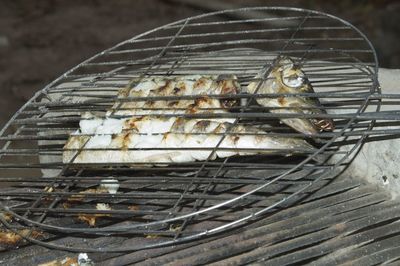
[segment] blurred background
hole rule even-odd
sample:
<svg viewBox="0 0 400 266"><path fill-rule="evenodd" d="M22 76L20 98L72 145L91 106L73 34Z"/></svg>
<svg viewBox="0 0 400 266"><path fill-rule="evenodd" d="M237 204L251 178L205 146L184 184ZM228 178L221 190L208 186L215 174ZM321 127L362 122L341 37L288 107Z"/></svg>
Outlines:
<svg viewBox="0 0 400 266"><path fill-rule="evenodd" d="M122 0L115 1L101 0L0 0L0 129L8 121L12 114L16 111L38 90L70 68L91 56L117 43L158 26L183 18L207 12L246 6L293 6L323 11L340 17L349 21L364 32L376 48L381 67L392 68L400 68L400 1L392 0L377 0L373 1L351 0L334 1L312 0L287 1L283 0L249 0L245 1L231 0Z"/></svg>

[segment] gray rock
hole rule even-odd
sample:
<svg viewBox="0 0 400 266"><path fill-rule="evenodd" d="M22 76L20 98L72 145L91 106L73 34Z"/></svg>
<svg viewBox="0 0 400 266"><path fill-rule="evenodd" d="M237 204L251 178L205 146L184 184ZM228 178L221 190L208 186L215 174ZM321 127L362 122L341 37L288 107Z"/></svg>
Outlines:
<svg viewBox="0 0 400 266"><path fill-rule="evenodd" d="M360 151L345 172L349 176L361 178L369 182L385 188L389 191L393 197L400 197L400 169L399 165L400 159L400 139L394 137L386 140L374 141L368 142L364 144ZM382 93L391 94L400 93L400 69L387 69L381 68L379 71L379 80L382 89ZM392 105L382 105L382 111L399 110L398 106ZM340 149L347 151L350 150L352 146L345 146ZM381 129L399 128L398 126L394 127L382 127ZM339 157L333 157L332 160L334 162L338 161Z"/></svg>

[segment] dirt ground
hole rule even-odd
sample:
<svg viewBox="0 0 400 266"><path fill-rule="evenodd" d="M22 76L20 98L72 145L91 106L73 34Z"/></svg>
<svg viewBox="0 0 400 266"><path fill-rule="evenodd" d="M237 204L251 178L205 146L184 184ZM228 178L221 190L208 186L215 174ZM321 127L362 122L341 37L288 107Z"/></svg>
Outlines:
<svg viewBox="0 0 400 266"><path fill-rule="evenodd" d="M14 112L36 92L52 80L67 70L90 56L137 34L179 19L209 11L180 1L144 0L121 0L115 1L101 0L0 0L0 129ZM400 1L323 1L311 0L289 1L264 1L260 0L238 1L220 1L233 6L295 6L325 11L339 16L351 22L365 32L375 46L379 55L380 65L389 68L400 68L400 47L399 43L400 21Z"/></svg>

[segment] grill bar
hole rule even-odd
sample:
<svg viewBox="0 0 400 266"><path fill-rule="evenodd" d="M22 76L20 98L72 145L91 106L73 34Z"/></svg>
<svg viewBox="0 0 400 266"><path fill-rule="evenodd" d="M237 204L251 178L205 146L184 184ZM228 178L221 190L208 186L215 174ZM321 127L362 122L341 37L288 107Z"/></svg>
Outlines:
<svg viewBox="0 0 400 266"><path fill-rule="evenodd" d="M286 28L262 29L249 31L245 30L237 31L229 31L208 33L188 34L183 34L177 37L177 39L182 38L191 38L189 39L200 37L231 35L253 34L256 33L274 32L287 31L292 32L293 28L288 27ZM363 38L330 38L326 39L318 38L307 38L309 39L301 38L297 38L295 39L281 39L269 40L272 41L300 41L311 40L315 41L328 40L352 40L363 41ZM339 27L300 27L299 30L345 30L343 29L351 30L351 27L341 26ZM154 41L164 40L168 40L174 36L163 36L161 37L145 38L134 40L127 43L134 43Z"/></svg>
<svg viewBox="0 0 400 266"><path fill-rule="evenodd" d="M257 94L253 95L243 94L230 95L229 98L235 99L246 98L273 98L285 96L291 96L314 97L322 98L355 99L364 99L368 96L371 100L390 99L397 99L400 97L395 94L389 94L381 96L377 95L372 95L365 93L351 94L329 93L294 93L290 95L286 93L278 93L276 94ZM115 98L107 100L104 99L100 100L89 100L85 101L85 104L104 104L118 102L137 102L150 100L151 101L173 101L177 97L169 96L164 96L162 97L140 97L132 98L134 97L118 98L120 99ZM34 103L29 106L31 107L60 107L79 106L83 103L69 103L56 102L52 103ZM193 100L198 98L200 96L181 96L180 99L185 100ZM207 95L210 97L217 99L224 99L229 96L213 95Z"/></svg>

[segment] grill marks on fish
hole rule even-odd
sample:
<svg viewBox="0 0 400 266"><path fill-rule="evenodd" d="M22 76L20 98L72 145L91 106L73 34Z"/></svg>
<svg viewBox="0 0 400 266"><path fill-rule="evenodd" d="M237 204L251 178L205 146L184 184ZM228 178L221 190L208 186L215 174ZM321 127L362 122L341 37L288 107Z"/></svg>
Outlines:
<svg viewBox="0 0 400 266"><path fill-rule="evenodd" d="M250 93L255 93L258 87L257 93L262 94L286 94L311 93L315 93L311 84L304 73L299 66L295 64L293 60L285 56L277 58L271 71L265 80L261 80L262 74L257 75L254 81L249 83L246 90ZM327 114L317 97L308 97L297 95L292 96L283 96L267 98L257 98L257 103L268 108L275 107L279 107L276 109L271 109L270 112L275 113L304 114L309 115ZM309 135L314 135L321 131L330 131L334 130L334 123L332 119L326 118L283 118L281 121L299 132Z"/></svg>
<svg viewBox="0 0 400 266"><path fill-rule="evenodd" d="M222 78L219 76L189 76L170 78L155 77L142 79L131 83L137 86L129 87L122 89L118 94L118 99L123 99L128 97L132 98L132 101L125 101L121 103L117 102L106 115L108 116L112 115L117 116L160 114L160 115L185 113L186 109L199 105L198 99L174 100L149 100L139 101L134 98L156 97L181 96L232 95L240 92L240 85L237 81L236 77L232 75L227 75ZM211 105L215 108L224 109L228 109L238 104L237 99L216 99L208 100L213 102ZM201 98L200 101L205 100Z"/></svg>
<svg viewBox="0 0 400 266"><path fill-rule="evenodd" d="M185 112L187 114L197 114L204 113L202 114L221 112L226 112L220 108L224 107L223 106L222 102L217 99L213 99L207 96L203 96L201 97L196 99L193 104L190 104Z"/></svg>
<svg viewBox="0 0 400 266"><path fill-rule="evenodd" d="M278 97L278 99L277 99L279 104L283 106L287 105L286 104L286 100L285 97Z"/></svg>
<svg viewBox="0 0 400 266"><path fill-rule="evenodd" d="M202 77L197 80L196 81L193 86L195 89L202 88L207 86L207 82L209 82L209 80L207 78L203 77Z"/></svg>
<svg viewBox="0 0 400 266"><path fill-rule="evenodd" d="M221 94L226 95L236 94L239 93L238 88L240 87L238 84L236 79L222 79L224 80L219 80L217 81L218 85L221 89ZM225 99L222 99L221 102L222 106L226 108L231 108L235 106L239 105L239 101L236 99L229 98Z"/></svg>

